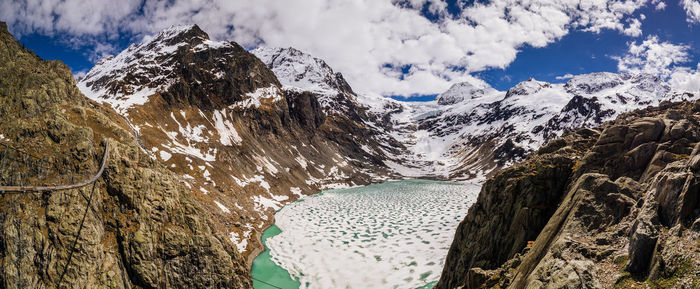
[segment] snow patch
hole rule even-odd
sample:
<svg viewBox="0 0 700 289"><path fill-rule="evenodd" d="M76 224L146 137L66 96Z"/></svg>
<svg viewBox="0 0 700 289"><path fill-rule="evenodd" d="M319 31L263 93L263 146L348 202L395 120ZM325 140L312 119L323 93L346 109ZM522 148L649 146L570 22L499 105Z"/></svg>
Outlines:
<svg viewBox="0 0 700 289"><path fill-rule="evenodd" d="M160 158L163 160L161 161L167 162L172 156L173 155L169 153L166 151L162 150L159 152Z"/></svg>
<svg viewBox="0 0 700 289"><path fill-rule="evenodd" d="M230 210L222 204L220 202L216 201L213 202L225 213L230 213Z"/></svg>
<svg viewBox="0 0 700 289"><path fill-rule="evenodd" d="M218 111L214 111L213 115L215 122L215 127L220 137L220 142L224 145L229 146L233 144L240 145L242 141L242 139L238 134L232 123L231 123L229 119L225 118L226 114L225 110L220 111L216 110Z"/></svg>

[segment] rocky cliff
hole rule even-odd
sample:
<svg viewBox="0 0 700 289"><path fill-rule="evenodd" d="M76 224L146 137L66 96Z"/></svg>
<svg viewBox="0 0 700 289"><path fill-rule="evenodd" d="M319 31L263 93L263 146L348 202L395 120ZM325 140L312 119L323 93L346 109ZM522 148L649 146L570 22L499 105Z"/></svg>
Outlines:
<svg viewBox="0 0 700 289"><path fill-rule="evenodd" d="M95 185L66 191L16 194L2 193L0 207L0 288L253 288L244 258L222 232L224 226L190 194L187 188L176 175L141 150L126 121L110 108L89 100L80 93L68 67L57 61L44 61L20 45L8 32L5 23L0 24L0 144L22 150L24 157L18 157L16 150L0 149L0 185L32 183L63 184L75 182L97 171L102 156L106 137L110 139L109 159L105 172ZM27 160L26 155L36 156L36 161Z"/></svg>
<svg viewBox="0 0 700 289"><path fill-rule="evenodd" d="M359 118L354 107L347 107L346 113L330 113L326 108L323 96L319 92L285 88L266 64L234 42L214 41L196 25L171 27L140 43L134 44L116 56L104 57L79 83L79 87L89 98L109 104L123 116L138 139L144 152L163 164L184 181L191 195L219 219L230 240L250 263L262 247L259 240L262 230L273 222L272 214L286 203L327 188L365 184L396 176L382 165L382 155L368 153L360 147L371 146L374 133ZM333 77L333 87L343 90L334 95L336 103L351 91L341 76Z"/></svg>
<svg viewBox="0 0 700 289"><path fill-rule="evenodd" d="M623 114L598 128L578 130L548 143L519 164L501 171L485 183L479 197L457 229L438 288L697 288L700 284L700 195L698 183L700 174L700 102L663 103L658 106Z"/></svg>

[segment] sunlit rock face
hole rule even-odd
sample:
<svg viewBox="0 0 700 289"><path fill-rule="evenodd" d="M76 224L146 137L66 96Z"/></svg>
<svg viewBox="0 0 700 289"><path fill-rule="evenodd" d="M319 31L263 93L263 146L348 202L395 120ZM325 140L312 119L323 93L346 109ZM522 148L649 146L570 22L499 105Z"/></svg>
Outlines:
<svg viewBox="0 0 700 289"><path fill-rule="evenodd" d="M356 110L353 102L348 102L343 111L352 113L330 113L324 107L318 92L287 88L280 83L274 73L258 58L233 42L213 41L197 25L172 27L129 47L118 55L101 60L78 84L85 95L94 100L108 104L122 115L129 125L142 150L177 174L193 195L224 224L223 230L241 253L251 257L260 251L259 235L263 228L272 223L274 211L305 194L315 193L324 188L360 185L392 178L395 174L382 165L383 151L377 148L374 139L378 133L362 122L362 110ZM333 74L333 87L344 97L352 92L342 78Z"/></svg>
<svg viewBox="0 0 700 289"><path fill-rule="evenodd" d="M685 288L689 284L697 284L700 265L700 251L694 249L700 236L700 203L697 198L700 173L700 128L699 124L700 101L668 102L622 114L613 120L593 129L580 129L549 142L520 163L502 170L484 184L478 198L458 227L437 288L636 288L658 283L670 288ZM608 81L589 87L592 91L610 88L612 82Z"/></svg>
<svg viewBox="0 0 700 289"><path fill-rule="evenodd" d="M70 69L64 63L43 60L15 40L4 23L0 22L0 139L0 186L18 185L68 185L85 181L99 170L103 157L107 154L104 170L95 183L76 189L56 191L14 193L2 192L0 210L0 281L2 288L185 288L195 283L204 288L253 288L244 258L229 240L219 221L191 194L180 178L152 156L140 149L127 122L112 109L88 99L78 89Z"/></svg>

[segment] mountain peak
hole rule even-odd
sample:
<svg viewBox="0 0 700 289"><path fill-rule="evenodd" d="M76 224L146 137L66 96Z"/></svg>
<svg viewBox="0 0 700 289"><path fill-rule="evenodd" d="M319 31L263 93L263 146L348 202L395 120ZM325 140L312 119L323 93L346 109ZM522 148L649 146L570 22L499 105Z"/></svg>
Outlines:
<svg viewBox="0 0 700 289"><path fill-rule="evenodd" d="M279 85L273 73L265 65L239 45L233 42L210 40L208 35L196 25L179 25L169 27L153 36L145 37L141 43L133 44L115 56L105 56L94 66L78 84L82 92L90 98L111 103L118 111L122 112L136 105L142 105L149 101L149 96L159 93L167 103L193 103L203 108L211 108L225 106L241 100L259 88L265 88Z"/></svg>
<svg viewBox="0 0 700 289"><path fill-rule="evenodd" d="M154 37L148 41L143 42L158 43L162 43L168 46L175 45L179 43L188 43L194 45L200 44L206 40L210 40L208 34L202 30L198 25L194 24L188 25L173 25L161 31Z"/></svg>
<svg viewBox="0 0 700 289"><path fill-rule="evenodd" d="M508 90L504 98L509 98L515 95L530 95L535 93L546 87L551 87L550 83L539 81L533 78L529 78L528 80L520 82L513 87Z"/></svg>
<svg viewBox="0 0 700 289"><path fill-rule="evenodd" d="M331 67L323 60L292 47L283 48L263 47L259 47L251 52L263 61L272 70L283 85L313 92L323 95L336 95L342 93L355 94L340 73L335 73Z"/></svg>
<svg viewBox="0 0 700 289"><path fill-rule="evenodd" d="M608 72L593 72L595 73L584 74L575 76L565 83L565 87L569 92L574 93L590 94L602 91L602 90L616 87L624 83L624 81L630 78L630 75L626 74L620 74Z"/></svg>
<svg viewBox="0 0 700 289"><path fill-rule="evenodd" d="M440 94L437 98L438 104L443 105L449 105L461 102L465 99L474 99L483 96L490 87L480 87L473 84L469 82L462 82L454 84L446 91Z"/></svg>

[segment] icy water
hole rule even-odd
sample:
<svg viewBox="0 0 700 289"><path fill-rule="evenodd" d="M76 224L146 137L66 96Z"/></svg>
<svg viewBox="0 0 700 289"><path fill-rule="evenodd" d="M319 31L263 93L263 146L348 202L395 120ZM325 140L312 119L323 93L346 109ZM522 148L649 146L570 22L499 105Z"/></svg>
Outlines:
<svg viewBox="0 0 700 289"><path fill-rule="evenodd" d="M267 250L254 261L252 271L253 277L264 282L254 281L255 289L276 288L262 282L268 283L284 289L295 288L409 288L430 288L439 278L445 258L457 226L466 214L467 210L476 200L480 186L472 184L461 184L416 180L406 180L354 188L326 191L289 204L275 214L276 224L264 232L263 241Z"/></svg>

